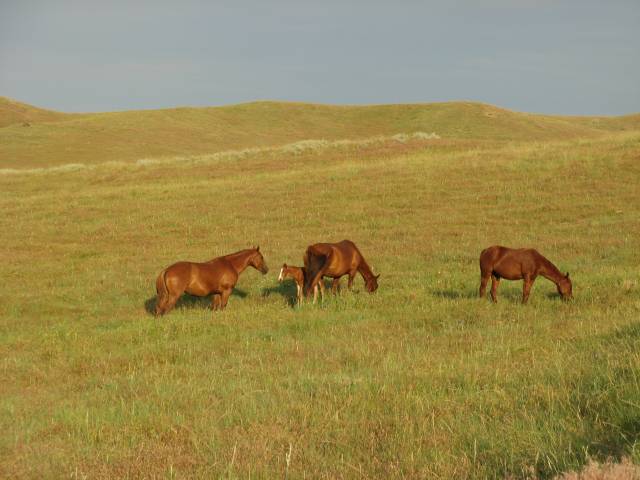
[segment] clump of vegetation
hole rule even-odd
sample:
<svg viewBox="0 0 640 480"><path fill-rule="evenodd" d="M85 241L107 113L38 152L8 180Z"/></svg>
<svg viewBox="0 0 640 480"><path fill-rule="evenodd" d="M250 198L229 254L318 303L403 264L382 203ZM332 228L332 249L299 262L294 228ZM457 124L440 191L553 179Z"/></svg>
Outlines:
<svg viewBox="0 0 640 480"><path fill-rule="evenodd" d="M640 466L633 463L629 458L625 457L620 463L609 460L603 463L591 460L580 472L571 472L565 473L556 477L557 480L640 480Z"/></svg>

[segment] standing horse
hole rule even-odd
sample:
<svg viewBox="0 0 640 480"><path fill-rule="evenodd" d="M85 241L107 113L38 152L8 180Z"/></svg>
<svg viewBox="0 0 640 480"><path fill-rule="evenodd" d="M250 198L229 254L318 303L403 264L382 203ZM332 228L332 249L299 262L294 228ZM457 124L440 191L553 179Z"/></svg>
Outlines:
<svg viewBox="0 0 640 480"><path fill-rule="evenodd" d="M541 275L556 284L558 292L564 300L572 299L572 284L568 273L562 274L555 265L534 249L513 249L501 246L491 246L481 252L480 259L481 281L479 294L482 299L485 295L488 278L492 278L491 295L493 302L497 302L497 289L501 278L509 280L524 280L522 303L526 303L530 294L531 288L537 276Z"/></svg>
<svg viewBox="0 0 640 480"><path fill-rule="evenodd" d="M358 271L364 279L367 290L372 294L378 287L378 281L379 275L375 276L357 247L354 243L346 239L337 243L318 243L308 247L304 256L304 264L308 274L305 280L306 295L310 297L310 292L314 290L314 304L317 297L317 292L315 288L324 276L333 278L332 287L332 292L336 293L342 276L349 275L348 288L352 287L353 281Z"/></svg>
<svg viewBox="0 0 640 480"><path fill-rule="evenodd" d="M305 267L289 266L284 262L279 274L278 281L282 282L288 277L293 278L296 284L297 290L297 302L301 304L303 296L303 290L307 273ZM320 287L321 297L324 298L324 285L321 279L315 288ZM314 296L316 296L318 292L314 292Z"/></svg>
<svg viewBox="0 0 640 480"><path fill-rule="evenodd" d="M213 310L225 308L229 297L237 282L239 276L249 265L264 274L268 273L268 268L258 247L215 258L205 263L185 262L179 262L172 265L161 272L156 281L157 297L155 315L162 315L170 311L181 296L185 293L197 296L205 296L213 294L212 303Z"/></svg>

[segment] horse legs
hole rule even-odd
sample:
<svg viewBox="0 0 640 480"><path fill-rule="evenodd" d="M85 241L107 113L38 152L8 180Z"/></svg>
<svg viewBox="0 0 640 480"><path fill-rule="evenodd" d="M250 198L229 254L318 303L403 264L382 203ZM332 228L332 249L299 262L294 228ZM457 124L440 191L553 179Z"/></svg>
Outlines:
<svg viewBox="0 0 640 480"><path fill-rule="evenodd" d="M522 303L525 304L527 303L530 293L534 280L535 279L530 276L525 276L524 278Z"/></svg>
<svg viewBox="0 0 640 480"><path fill-rule="evenodd" d="M219 309L220 307L221 298L220 294L214 293L212 296L212 303L211 307L214 311Z"/></svg>
<svg viewBox="0 0 640 480"><path fill-rule="evenodd" d="M348 289L351 290L353 283L357 270L353 270L355 271L350 271L348 275L349 275L348 284Z"/></svg>
<svg viewBox="0 0 640 480"><path fill-rule="evenodd" d="M302 299L303 295L302 296L303 286L297 283L296 284L297 292L296 296L297 300L297 303L300 304L302 303Z"/></svg>
<svg viewBox="0 0 640 480"><path fill-rule="evenodd" d="M221 298L220 303L220 310L224 310L226 307L227 303L232 291L232 287L222 291L220 295Z"/></svg>
<svg viewBox="0 0 640 480"><path fill-rule="evenodd" d="M170 292L159 292L157 295L156 301L155 316L161 316L170 311L174 306L180 296L181 295L172 296Z"/></svg>
<svg viewBox="0 0 640 480"><path fill-rule="evenodd" d="M339 289L340 277L333 279L331 289L333 295L337 294Z"/></svg>
<svg viewBox="0 0 640 480"><path fill-rule="evenodd" d="M314 295L313 302L315 304L317 300L318 295L318 291L320 291L321 301L324 301L325 295L324 281L323 280L321 276L320 280L313 288Z"/></svg>
<svg viewBox="0 0 640 480"><path fill-rule="evenodd" d="M164 314L165 312L164 308L165 300L165 296L160 294L158 294L156 300L155 311L155 315L156 317Z"/></svg>
<svg viewBox="0 0 640 480"><path fill-rule="evenodd" d="M497 289L499 285L500 281L500 278L494 275L492 275L491 280L492 280L491 293L492 302L497 303Z"/></svg>
<svg viewBox="0 0 640 480"><path fill-rule="evenodd" d="M163 301L160 306L160 315L163 315L167 313L173 309L177 301L180 297L182 295L168 295L170 296L164 298Z"/></svg>
<svg viewBox="0 0 640 480"><path fill-rule="evenodd" d="M479 292L479 296L480 298L484 298L486 294L486 290L487 284L492 275L487 275L481 274L481 280Z"/></svg>

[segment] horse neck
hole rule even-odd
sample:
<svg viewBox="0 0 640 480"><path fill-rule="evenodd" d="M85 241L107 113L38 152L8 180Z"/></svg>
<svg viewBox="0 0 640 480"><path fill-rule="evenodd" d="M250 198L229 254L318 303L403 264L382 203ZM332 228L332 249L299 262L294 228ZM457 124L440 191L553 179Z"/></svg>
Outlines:
<svg viewBox="0 0 640 480"><path fill-rule="evenodd" d="M542 257L541 266L539 273L544 277L556 284L558 284L564 276L554 264L550 261L544 257Z"/></svg>
<svg viewBox="0 0 640 480"><path fill-rule="evenodd" d="M367 281L375 276L374 275L369 266L366 262L362 256L361 257L361 261L358 270L362 276L365 280L366 281Z"/></svg>
<svg viewBox="0 0 640 480"><path fill-rule="evenodd" d="M230 262L239 275L241 273L249 266L249 261L253 254L253 250L243 250L234 254L226 255L224 258Z"/></svg>

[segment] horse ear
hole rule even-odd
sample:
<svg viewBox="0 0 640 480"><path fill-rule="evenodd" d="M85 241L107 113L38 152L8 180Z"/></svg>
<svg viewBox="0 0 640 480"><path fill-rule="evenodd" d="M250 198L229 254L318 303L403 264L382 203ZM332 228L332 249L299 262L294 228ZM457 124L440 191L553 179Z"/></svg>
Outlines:
<svg viewBox="0 0 640 480"><path fill-rule="evenodd" d="M375 275L376 281L380 276L380 275L379 273L376 277Z"/></svg>
<svg viewBox="0 0 640 480"><path fill-rule="evenodd" d="M569 278L569 272L567 272L565 276L568 280Z"/></svg>
<svg viewBox="0 0 640 480"><path fill-rule="evenodd" d="M260 252L258 251L260 251L260 247L258 246L255 247L256 251Z"/></svg>
<svg viewBox="0 0 640 480"><path fill-rule="evenodd" d="M287 268L287 264L285 262L283 265L283 268Z"/></svg>

